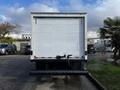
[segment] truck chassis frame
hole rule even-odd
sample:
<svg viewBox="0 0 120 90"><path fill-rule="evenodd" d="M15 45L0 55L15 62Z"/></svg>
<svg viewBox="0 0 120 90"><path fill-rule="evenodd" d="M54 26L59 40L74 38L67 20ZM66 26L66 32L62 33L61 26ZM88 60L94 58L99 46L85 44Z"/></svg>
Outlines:
<svg viewBox="0 0 120 90"><path fill-rule="evenodd" d="M32 71L30 71L30 74L33 75L84 75L88 74L88 72L85 68L85 64L87 61L88 60L80 59L58 59L60 60L53 58L45 58L41 59L32 60L30 61L35 63L35 65L36 69ZM52 68L51 70L51 66L55 68L54 69ZM41 64L42 68L40 66ZM69 65L70 63L70 67Z"/></svg>

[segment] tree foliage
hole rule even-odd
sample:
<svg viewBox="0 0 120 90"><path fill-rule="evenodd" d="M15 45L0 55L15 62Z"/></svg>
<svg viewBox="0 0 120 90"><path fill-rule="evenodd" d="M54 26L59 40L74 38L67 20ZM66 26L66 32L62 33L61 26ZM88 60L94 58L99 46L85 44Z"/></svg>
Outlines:
<svg viewBox="0 0 120 90"><path fill-rule="evenodd" d="M114 52L114 56L115 58L118 51L119 53L119 57L120 55L120 17L116 17L112 18L108 17L109 18L105 19L103 23L105 25L101 28L100 29L100 37L104 39L105 38L110 38L111 40L112 47L116 48L115 49Z"/></svg>
<svg viewBox="0 0 120 90"><path fill-rule="evenodd" d="M16 41L12 38L10 37L7 37L0 39L0 43L5 43L12 44L14 42L12 41Z"/></svg>
<svg viewBox="0 0 120 90"><path fill-rule="evenodd" d="M14 31L16 27L16 25L14 25L8 22L3 22L5 23L1 23L0 26L0 39L6 37L4 36L10 33L10 32L14 32Z"/></svg>

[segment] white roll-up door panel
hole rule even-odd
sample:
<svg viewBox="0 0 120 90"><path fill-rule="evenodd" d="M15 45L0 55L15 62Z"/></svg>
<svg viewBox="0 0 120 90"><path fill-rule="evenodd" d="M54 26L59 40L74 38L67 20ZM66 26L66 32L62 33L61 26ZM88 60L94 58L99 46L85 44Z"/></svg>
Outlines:
<svg viewBox="0 0 120 90"><path fill-rule="evenodd" d="M33 56L42 57L55 57L57 55L71 54L75 57L81 57L83 54L84 49L83 34L83 24L81 19L79 18L35 18L34 25L34 30L32 32L32 42Z"/></svg>

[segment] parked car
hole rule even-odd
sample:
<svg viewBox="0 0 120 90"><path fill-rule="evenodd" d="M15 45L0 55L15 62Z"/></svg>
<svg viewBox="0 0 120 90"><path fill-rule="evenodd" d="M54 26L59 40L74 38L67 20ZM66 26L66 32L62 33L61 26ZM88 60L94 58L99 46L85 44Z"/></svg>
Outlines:
<svg viewBox="0 0 120 90"><path fill-rule="evenodd" d="M13 44L0 44L0 54L6 54L4 55L11 54L15 54L17 50L16 51L16 46Z"/></svg>
<svg viewBox="0 0 120 90"><path fill-rule="evenodd" d="M24 54L26 55L30 55L31 51L31 46L30 45L26 45L24 49Z"/></svg>

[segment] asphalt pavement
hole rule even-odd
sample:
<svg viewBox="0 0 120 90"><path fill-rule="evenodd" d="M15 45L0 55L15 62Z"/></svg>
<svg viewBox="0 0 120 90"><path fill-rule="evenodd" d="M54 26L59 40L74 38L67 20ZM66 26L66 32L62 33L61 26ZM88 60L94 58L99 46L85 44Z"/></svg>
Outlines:
<svg viewBox="0 0 120 90"><path fill-rule="evenodd" d="M2 55L4 56L0 56L0 90L97 90L95 86L90 82L89 81L85 76L68 76L68 78L67 80L65 76L30 76L28 72L34 68L34 65L31 61L30 63L29 56L27 55Z"/></svg>

